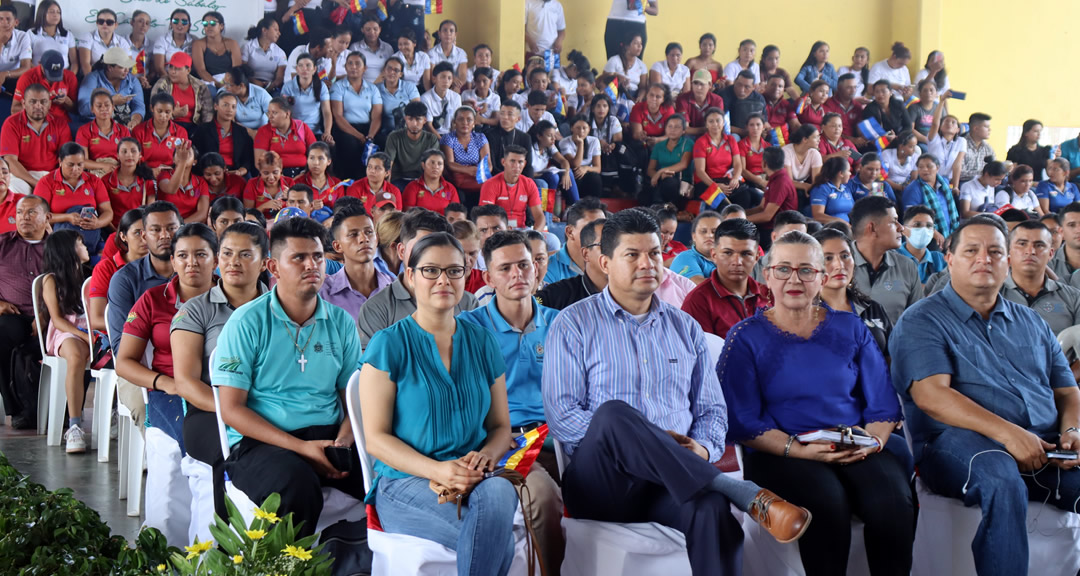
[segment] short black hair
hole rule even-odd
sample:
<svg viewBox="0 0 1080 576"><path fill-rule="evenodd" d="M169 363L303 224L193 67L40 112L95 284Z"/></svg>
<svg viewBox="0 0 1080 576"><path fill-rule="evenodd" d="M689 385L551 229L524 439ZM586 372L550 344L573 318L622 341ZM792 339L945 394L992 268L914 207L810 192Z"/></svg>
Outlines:
<svg viewBox="0 0 1080 576"><path fill-rule="evenodd" d="M214 222L224 213L230 211L236 212L243 215L245 210L241 199L231 196L221 196L213 202L210 208L210 222Z"/></svg>
<svg viewBox="0 0 1080 576"><path fill-rule="evenodd" d="M807 225L807 218L801 213L795 210L786 210L784 211L780 211L774 216L773 228L778 229L785 226L796 224Z"/></svg>
<svg viewBox="0 0 1080 576"><path fill-rule="evenodd" d="M1058 213L1059 217L1063 219L1066 214L1073 213L1080 213L1080 202L1073 202L1060 209Z"/></svg>
<svg viewBox="0 0 1080 576"><path fill-rule="evenodd" d="M637 208L630 208L616 213L606 220L601 237L601 253L608 257L612 257L623 235L654 234L659 241L659 224L653 215L645 209Z"/></svg>
<svg viewBox="0 0 1080 576"><path fill-rule="evenodd" d="M171 94L164 92L159 92L152 96L149 103L148 109L151 110L158 104L167 104L175 107L175 100ZM32 91L32 87L26 90L28 92Z"/></svg>
<svg viewBox="0 0 1080 576"><path fill-rule="evenodd" d="M849 80L855 80L855 74L849 72L840 75L837 79L837 84Z"/></svg>
<svg viewBox="0 0 1080 576"><path fill-rule="evenodd" d="M251 222L241 221L231 225L222 233L221 238L222 241L230 235L234 234L247 236L259 247L261 259L269 257L269 239L265 229L257 224Z"/></svg>
<svg viewBox="0 0 1080 576"><path fill-rule="evenodd" d="M441 215L429 210L423 209L419 209L408 212L402 222L400 241L402 244L406 244L416 237L418 231L423 230L429 232L445 232L451 235L453 234L453 229L449 222Z"/></svg>
<svg viewBox="0 0 1080 576"><path fill-rule="evenodd" d="M451 212L459 212L468 215L468 209L462 203L458 202L452 202L447 205L444 210L444 214Z"/></svg>
<svg viewBox="0 0 1080 576"><path fill-rule="evenodd" d="M504 147L504 151L503 156L504 158L510 154L518 154L527 157L527 150L523 147L515 144L511 144Z"/></svg>
<svg viewBox="0 0 1080 576"><path fill-rule="evenodd" d="M606 205L596 197L586 196L575 203L566 211L564 222L570 227L575 227L580 220L582 220L587 212L595 211L599 211L603 212L605 218L609 217L610 213Z"/></svg>
<svg viewBox="0 0 1080 576"><path fill-rule="evenodd" d="M317 221L304 217L295 217L274 224L270 232L270 251L272 255L277 253L287 242L288 238L296 238L318 240L321 246L324 244L325 230Z"/></svg>
<svg viewBox="0 0 1080 576"><path fill-rule="evenodd" d="M507 98L502 100L501 107L507 107L515 109L519 112L521 112L521 107L519 103L512 99Z"/></svg>
<svg viewBox="0 0 1080 576"><path fill-rule="evenodd" d="M727 219L731 215L737 213L746 214L746 209L740 205L736 204L729 204L720 211L720 215L721 219Z"/></svg>
<svg viewBox="0 0 1080 576"><path fill-rule="evenodd" d="M1059 226L1061 226L1061 218L1059 214L1052 212L1048 212L1039 218L1039 222L1044 222L1047 220L1052 220Z"/></svg>
<svg viewBox="0 0 1080 576"><path fill-rule="evenodd" d="M749 79L753 81L757 81L755 75L752 71L748 70L741 70L737 75L736 79L740 78Z"/></svg>
<svg viewBox="0 0 1080 576"><path fill-rule="evenodd" d="M754 224L745 219L739 218L722 221L717 228L714 235L716 241L723 237L729 237L738 240L749 240L758 241L758 229Z"/></svg>
<svg viewBox="0 0 1080 576"><path fill-rule="evenodd" d="M526 236L523 232L515 230L507 230L496 232L485 241L482 248L482 252L485 263L491 264L493 254L497 249L515 245L524 245L529 254L532 255L532 248Z"/></svg>
<svg viewBox="0 0 1080 576"><path fill-rule="evenodd" d="M1052 237L1052 234L1047 226L1040 221L1036 220L1026 220L1018 223L1010 233L1008 237L1008 243L1010 248L1012 243L1012 242L1017 231L1022 230L1035 230L1044 231Z"/></svg>
<svg viewBox="0 0 1080 576"><path fill-rule="evenodd" d="M590 224L582 229L580 241L581 246L584 247L597 243L601 236L603 228L607 221L607 218L602 218L589 223Z"/></svg>
<svg viewBox="0 0 1080 576"><path fill-rule="evenodd" d="M991 120L991 116L987 114L979 112L975 112L969 116L969 125L975 124L977 123L986 122Z"/></svg>
<svg viewBox="0 0 1080 576"><path fill-rule="evenodd" d="M411 101L405 105L403 112L405 117L422 118L426 118L427 114L427 107L423 102L416 100L418 101Z"/></svg>
<svg viewBox="0 0 1080 576"><path fill-rule="evenodd" d="M769 146L763 152L763 162L764 166L774 171L784 168L785 162L785 158L782 148L775 146Z"/></svg>
<svg viewBox="0 0 1080 576"><path fill-rule="evenodd" d="M861 236L864 225L867 220L873 218L878 218L886 216L890 208L895 208L895 204L885 196L867 196L855 202L849 213L849 221L851 225L854 238L857 239Z"/></svg>
<svg viewBox="0 0 1080 576"><path fill-rule="evenodd" d="M505 210L500 206L492 204L490 205L481 205L473 207L469 218L475 223L479 217L490 216L498 217L503 223L505 226L509 224L508 216Z"/></svg>
<svg viewBox="0 0 1080 576"><path fill-rule="evenodd" d="M330 229L331 236L336 238L337 232L347 219L354 217L366 217L371 218L364 207L360 202L356 204L347 204L339 209L336 205Z"/></svg>
<svg viewBox="0 0 1080 576"><path fill-rule="evenodd" d="M158 200L148 205L143 207L143 224L146 225L147 217L151 214L156 213L171 212L175 214L178 221L182 224L184 221L183 217L179 210L173 203L162 200Z"/></svg>
<svg viewBox="0 0 1080 576"><path fill-rule="evenodd" d="M535 106L542 105L546 106L548 101L548 97L543 91L537 90L533 90L528 94L527 99L527 103L529 107Z"/></svg>
<svg viewBox="0 0 1080 576"><path fill-rule="evenodd" d="M289 191L299 191L305 193L306 197L309 202L314 202L314 192L311 187L305 184L301 183L295 183L287 189L286 194L286 198Z"/></svg>
<svg viewBox="0 0 1080 576"><path fill-rule="evenodd" d="M342 210L356 206L364 207L363 201L356 197L352 196L342 196L335 201L333 211L335 214Z"/></svg>
<svg viewBox="0 0 1080 576"><path fill-rule="evenodd" d="M454 72L454 66L449 62L444 61L437 64L433 67L431 75L433 77L439 76L438 75L443 72L450 72L453 76Z"/></svg>
<svg viewBox="0 0 1080 576"><path fill-rule="evenodd" d="M212 253L216 255L218 253L219 245L218 237L206 224L199 222L195 222L182 225L173 236L171 246L171 252L175 254L177 244L179 240L189 237L199 238L206 242L209 246Z"/></svg>
<svg viewBox="0 0 1080 576"><path fill-rule="evenodd" d="M903 222L906 223L919 214L924 214L930 216L936 223L937 217L935 212L925 205L913 205L906 209L903 215Z"/></svg>
<svg viewBox="0 0 1080 576"><path fill-rule="evenodd" d="M1015 208L1012 208L1005 211L1001 214L1001 218L1006 222L1022 222L1029 221L1030 219L1026 212Z"/></svg>
<svg viewBox="0 0 1080 576"><path fill-rule="evenodd" d="M407 267L415 269L424 252L431 248L446 246L456 249L461 255L464 261L464 250L459 241L455 238L451 232L443 231L437 231L423 237L415 244L411 252Z"/></svg>
<svg viewBox="0 0 1080 576"><path fill-rule="evenodd" d="M993 220L988 218L973 217L963 222L958 226L950 237L951 239L949 243L948 252L954 255L959 247L959 241L964 230L972 226L987 226L992 227L999 231L1006 240L1006 245L1008 245L1008 240L1009 236L1007 228Z"/></svg>

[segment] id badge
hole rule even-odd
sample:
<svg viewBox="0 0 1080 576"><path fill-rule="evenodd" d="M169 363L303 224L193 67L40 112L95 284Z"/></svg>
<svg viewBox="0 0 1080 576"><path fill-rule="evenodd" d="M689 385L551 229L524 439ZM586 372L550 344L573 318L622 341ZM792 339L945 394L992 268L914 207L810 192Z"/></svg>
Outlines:
<svg viewBox="0 0 1080 576"><path fill-rule="evenodd" d="M519 226L516 219L509 219L508 221L508 225L510 229L515 229Z"/></svg>

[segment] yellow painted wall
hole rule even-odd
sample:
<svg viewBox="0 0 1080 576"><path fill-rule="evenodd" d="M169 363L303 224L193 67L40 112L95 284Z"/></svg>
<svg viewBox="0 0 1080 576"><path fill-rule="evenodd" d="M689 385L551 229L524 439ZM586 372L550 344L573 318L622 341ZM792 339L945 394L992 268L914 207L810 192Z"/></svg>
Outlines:
<svg viewBox="0 0 1080 576"><path fill-rule="evenodd" d="M495 67L501 70L511 67L519 61L524 68L523 54L524 38L524 0L444 0L444 14L427 15L424 26L433 34L433 42L437 42L437 30L440 23L447 19L454 20L458 25L458 46L465 50L472 66L473 47L482 43L490 45L493 49Z"/></svg>

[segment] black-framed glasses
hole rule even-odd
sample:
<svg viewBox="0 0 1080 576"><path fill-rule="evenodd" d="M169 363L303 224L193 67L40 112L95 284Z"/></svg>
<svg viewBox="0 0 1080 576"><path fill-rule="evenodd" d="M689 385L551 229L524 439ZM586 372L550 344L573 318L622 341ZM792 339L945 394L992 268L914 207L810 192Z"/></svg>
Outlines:
<svg viewBox="0 0 1080 576"><path fill-rule="evenodd" d="M793 273L796 273L799 279L804 282L811 282L823 271L812 267L799 267L797 268L789 266L779 265L768 267L774 277L779 280L786 280L790 279Z"/></svg>
<svg viewBox="0 0 1080 576"><path fill-rule="evenodd" d="M173 24L184 25L188 25L190 20L186 19L178 18L174 18L170 20Z"/></svg>
<svg viewBox="0 0 1080 576"><path fill-rule="evenodd" d="M437 280L444 272L450 280L463 278L466 270L464 266L452 266L444 268L433 266L423 266L418 269L422 277L428 280Z"/></svg>
<svg viewBox="0 0 1080 576"><path fill-rule="evenodd" d="M201 23L203 27L210 27L218 25L220 23L217 21L212 20L208 21L205 20L201 22Z"/></svg>
<svg viewBox="0 0 1080 576"><path fill-rule="evenodd" d="M116 20L112 19L110 19L98 18L96 21L98 25L109 26L116 24Z"/></svg>

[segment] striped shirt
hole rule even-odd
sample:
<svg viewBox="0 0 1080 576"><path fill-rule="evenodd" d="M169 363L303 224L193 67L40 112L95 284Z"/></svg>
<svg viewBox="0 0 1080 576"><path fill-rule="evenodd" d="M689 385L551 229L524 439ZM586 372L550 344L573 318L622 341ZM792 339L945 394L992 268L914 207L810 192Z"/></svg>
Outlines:
<svg viewBox="0 0 1080 576"><path fill-rule="evenodd" d="M688 435L707 449L712 463L721 458L727 429L727 411L725 402L702 330L693 318L655 297L644 319L640 321L617 304L606 287L603 292L581 301L562 311L551 325L545 344L546 349L543 376L544 407L550 431L563 443L565 450L571 453L587 432L594 411L609 400L625 401L660 428Z"/></svg>

